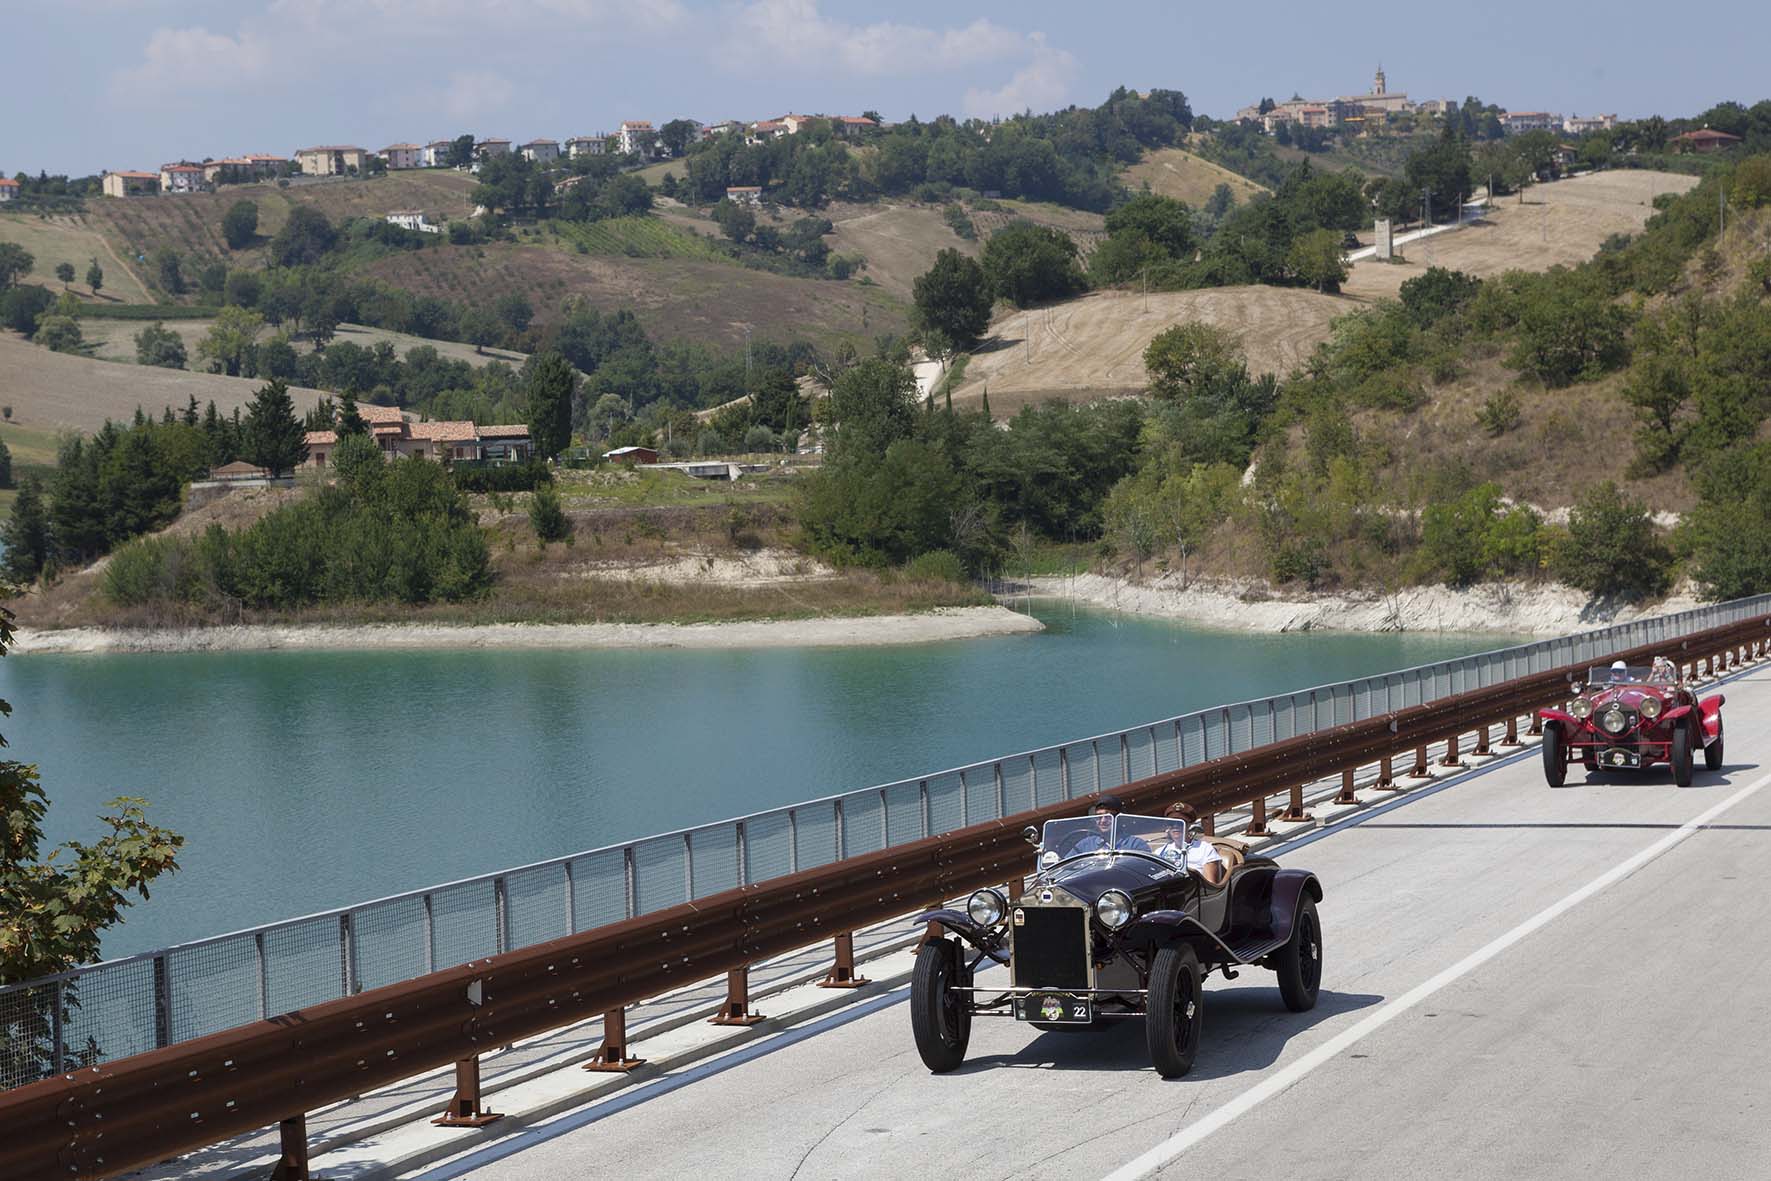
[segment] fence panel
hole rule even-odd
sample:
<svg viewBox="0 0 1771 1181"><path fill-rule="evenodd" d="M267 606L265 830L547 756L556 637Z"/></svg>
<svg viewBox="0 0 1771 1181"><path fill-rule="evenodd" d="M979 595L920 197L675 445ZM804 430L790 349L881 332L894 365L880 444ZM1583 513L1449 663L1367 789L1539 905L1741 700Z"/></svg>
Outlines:
<svg viewBox="0 0 1771 1181"><path fill-rule="evenodd" d="M645 914L687 902L687 863L681 835L673 834L638 842L633 846L636 905L635 914Z"/></svg>
<svg viewBox="0 0 1771 1181"><path fill-rule="evenodd" d="M1025 757L1018 756L1004 759L1001 764L1003 787L1003 807L1006 815L1034 809L1037 805L1035 795L1035 768L1038 755L1030 755Z"/></svg>
<svg viewBox="0 0 1771 1181"><path fill-rule="evenodd" d="M1130 771L1130 779L1135 781L1149 777L1157 773L1157 755L1156 726L1138 728L1129 732L1126 737L1126 747Z"/></svg>
<svg viewBox="0 0 1771 1181"><path fill-rule="evenodd" d="M584 855L571 860L574 908L577 919L577 929L582 931L620 921L628 917L625 859L621 850L617 849Z"/></svg>
<svg viewBox="0 0 1771 1181"><path fill-rule="evenodd" d="M749 816L745 821L747 882L757 882L792 872L792 830L786 810Z"/></svg>
<svg viewBox="0 0 1771 1181"><path fill-rule="evenodd" d="M407 896L356 908L352 916L357 938L357 975L363 989L375 988L423 974L428 970L423 898Z"/></svg>
<svg viewBox="0 0 1771 1181"><path fill-rule="evenodd" d="M734 888L739 884L737 829L732 823L693 830L691 843L694 897L700 898Z"/></svg>
<svg viewBox="0 0 1771 1181"><path fill-rule="evenodd" d="M496 954L498 943L498 918L493 883L489 880L460 883L434 891L432 895L435 966L440 969Z"/></svg>
<svg viewBox="0 0 1771 1181"><path fill-rule="evenodd" d="M842 796L842 845L844 858L876 851L884 847L884 804L880 790L872 789L865 791Z"/></svg>
<svg viewBox="0 0 1771 1181"><path fill-rule="evenodd" d="M829 863L837 859L837 849L839 837L835 804L827 801L797 806L794 811L796 831L797 868L802 871Z"/></svg>
<svg viewBox="0 0 1771 1181"><path fill-rule="evenodd" d="M265 933L267 1011L272 1014L283 1013L343 996L343 950L340 945L338 923L336 917L321 917L279 927ZM437 967L447 966L440 958Z"/></svg>
<svg viewBox="0 0 1771 1181"><path fill-rule="evenodd" d="M1034 786L1037 807L1045 807L1063 800L1068 797L1065 782L1064 758L1058 748L1051 748L1037 753L1032 757Z"/></svg>

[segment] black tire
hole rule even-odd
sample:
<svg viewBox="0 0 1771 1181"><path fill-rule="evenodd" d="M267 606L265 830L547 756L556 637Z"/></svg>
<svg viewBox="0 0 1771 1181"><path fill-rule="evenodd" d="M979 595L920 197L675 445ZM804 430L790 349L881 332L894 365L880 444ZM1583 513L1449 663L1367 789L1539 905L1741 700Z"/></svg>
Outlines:
<svg viewBox="0 0 1771 1181"><path fill-rule="evenodd" d="M931 940L923 945L918 954L912 979L911 1010L912 1031L919 1054L931 1073L946 1073L958 1067L963 1061L969 1041L972 1018L969 995L953 992L958 970L955 949L947 940Z"/></svg>
<svg viewBox="0 0 1771 1181"><path fill-rule="evenodd" d="M1293 1012L1305 1012L1315 1007L1320 983L1322 959L1322 937L1314 900L1307 893L1299 905L1290 939L1272 958L1282 998L1287 1008Z"/></svg>
<svg viewBox="0 0 1771 1181"><path fill-rule="evenodd" d="M1704 757L1706 769L1710 771L1718 771L1722 769L1724 761L1723 746L1723 732L1721 722L1719 718L1715 740L1704 748Z"/></svg>
<svg viewBox="0 0 1771 1181"><path fill-rule="evenodd" d="M1689 786L1693 780L1693 768L1692 734L1690 725L1682 723L1674 728L1670 746L1670 759L1675 785L1682 787Z"/></svg>
<svg viewBox="0 0 1771 1181"><path fill-rule="evenodd" d="M1546 781L1550 787L1562 787L1566 781L1567 765L1564 750L1565 746L1561 724L1557 722L1552 721L1545 723L1541 747Z"/></svg>
<svg viewBox="0 0 1771 1181"><path fill-rule="evenodd" d="M1197 955L1191 946L1182 945L1159 950L1152 963L1147 1001L1147 1042L1153 1067L1165 1079L1182 1077L1191 1069L1199 1047L1203 1028L1203 975Z"/></svg>

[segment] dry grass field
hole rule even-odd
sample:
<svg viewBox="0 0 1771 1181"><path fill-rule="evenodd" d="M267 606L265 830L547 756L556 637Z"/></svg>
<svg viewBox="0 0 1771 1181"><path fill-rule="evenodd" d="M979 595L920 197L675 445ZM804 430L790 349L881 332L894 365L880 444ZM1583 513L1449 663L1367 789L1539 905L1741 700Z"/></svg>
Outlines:
<svg viewBox="0 0 1771 1181"><path fill-rule="evenodd" d="M465 361L476 366L498 361L520 367L527 358L526 354L511 350L489 348L479 355L470 344L430 339L363 325L339 324L332 343L349 342L367 348L381 341L390 342L401 358L413 347L430 346L444 359ZM104 360L134 363L136 357L134 337L146 326L146 322L96 319L82 320L83 338L92 347L91 355ZM180 335L185 343L189 369L204 368L196 353L197 343L209 332L213 320L168 320L161 326ZM292 342L297 352L307 352L313 349L312 341L302 338ZM259 338L261 343L272 335L268 328Z"/></svg>
<svg viewBox="0 0 1771 1181"><path fill-rule="evenodd" d="M1516 197L1501 198L1489 218L1457 230L1433 236L1403 246L1406 262L1392 265L1369 260L1355 265L1344 291L1361 299L1394 298L1403 282L1436 265L1487 277L1511 270L1544 271L1555 265L1573 265L1592 257L1611 234L1638 232L1651 214L1655 194L1686 191L1697 183L1696 177L1663 172L1619 170L1586 175L1526 189L1522 205Z"/></svg>
<svg viewBox="0 0 1771 1181"><path fill-rule="evenodd" d="M727 347L742 347L747 324L756 339L782 341L803 338L823 346L845 341L868 346L877 334L903 332L908 323L905 304L880 285L793 278L719 262L685 258L635 259L571 253L551 246L498 244L478 250L429 250L384 258L369 265L366 272L412 291L484 306L509 291L528 295L541 325L558 317L565 297L581 294L597 310L635 309L654 340L684 339Z"/></svg>
<svg viewBox="0 0 1771 1181"><path fill-rule="evenodd" d="M1028 403L1056 397L1075 400L1140 393L1148 380L1141 355L1153 336L1176 324L1199 321L1220 325L1240 334L1251 370L1283 374L1303 359L1318 341L1326 338L1329 321L1359 306L1352 301L1298 289L1257 286L1149 294L1147 302L1137 292L1099 291L1052 307L1000 315L985 348L973 355L954 394L956 404L978 400L988 384L992 413L1000 415Z"/></svg>
<svg viewBox="0 0 1771 1181"><path fill-rule="evenodd" d="M940 206L913 204L843 205L826 211L835 226L833 235L827 237L836 253L861 255L868 261L864 275L905 300L911 299L913 281L931 267L939 250L951 248L975 258L981 250L983 236L969 241L958 236L945 220Z"/></svg>
<svg viewBox="0 0 1771 1181"><path fill-rule="evenodd" d="M182 409L193 395L202 406L213 400L223 414L247 405L263 383L255 380L123 364L52 352L9 332L0 331L0 400L13 408L12 423L37 432L64 429L95 431L107 420L130 420L138 406L156 414L167 405ZM321 395L317 391L291 387L298 412L305 413Z"/></svg>
<svg viewBox="0 0 1771 1181"><path fill-rule="evenodd" d="M57 263L68 262L75 267L76 280L70 289L83 299L92 297L83 280L91 260L96 258L105 275L98 299L106 302L151 303L150 295L128 266L113 254L105 239L85 214L40 215L8 212L0 215L0 241L20 245L34 257L34 269L24 281L41 284L58 293L63 285L53 276Z"/></svg>
<svg viewBox="0 0 1771 1181"><path fill-rule="evenodd" d="M127 259L165 247L175 249L195 260L227 259L234 265L258 259L264 253L263 242L279 230L296 204L311 205L335 222L354 216L379 216L395 209L421 209L436 219L466 217L471 211L470 193L476 183L471 175L451 170L409 170L371 178L318 179L293 182L285 189L274 184L227 186L216 192L124 200L96 198L88 202L88 218ZM260 244L237 253L228 250L219 226L227 210L242 198L258 203Z"/></svg>
<svg viewBox="0 0 1771 1181"><path fill-rule="evenodd" d="M1140 162L1123 170L1119 179L1130 189L1136 191L1146 186L1155 193L1183 201L1195 208L1203 207L1219 184L1229 184L1239 204L1268 189L1262 185L1180 148L1167 148L1148 152Z"/></svg>

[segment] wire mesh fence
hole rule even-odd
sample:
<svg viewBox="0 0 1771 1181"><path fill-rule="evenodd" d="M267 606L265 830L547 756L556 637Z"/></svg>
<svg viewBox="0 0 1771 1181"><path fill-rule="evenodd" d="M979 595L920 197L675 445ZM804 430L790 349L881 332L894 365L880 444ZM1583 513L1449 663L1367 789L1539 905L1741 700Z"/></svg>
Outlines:
<svg viewBox="0 0 1771 1181"><path fill-rule="evenodd" d="M0 1089L143 1051L668 907L726 890L1059 802L1269 743L1427 703L1444 696L1733 623L1771 610L1769 595L1251 701L1228 704L1088 738L477 877L0 987Z"/></svg>

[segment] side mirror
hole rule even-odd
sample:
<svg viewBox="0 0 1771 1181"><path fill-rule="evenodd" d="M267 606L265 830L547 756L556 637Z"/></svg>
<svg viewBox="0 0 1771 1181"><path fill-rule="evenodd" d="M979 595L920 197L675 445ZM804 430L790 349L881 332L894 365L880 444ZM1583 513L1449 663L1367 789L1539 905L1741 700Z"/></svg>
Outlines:
<svg viewBox="0 0 1771 1181"><path fill-rule="evenodd" d="M1022 836L1029 844L1037 848L1041 843L1040 831L1037 827L1029 825L1023 831Z"/></svg>

